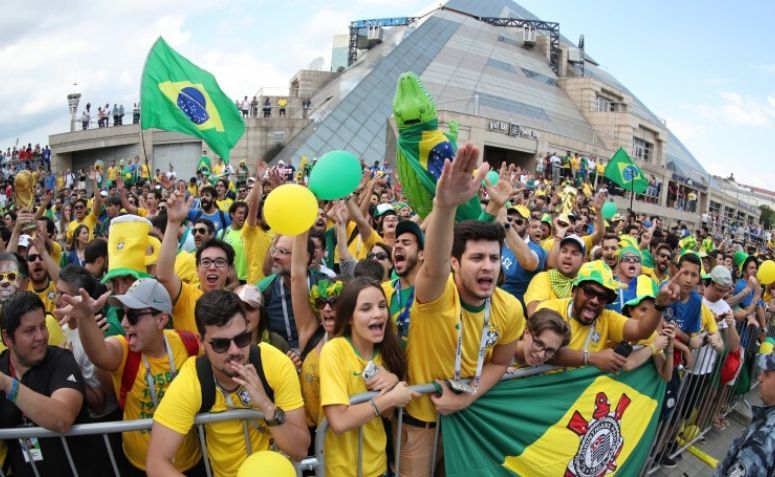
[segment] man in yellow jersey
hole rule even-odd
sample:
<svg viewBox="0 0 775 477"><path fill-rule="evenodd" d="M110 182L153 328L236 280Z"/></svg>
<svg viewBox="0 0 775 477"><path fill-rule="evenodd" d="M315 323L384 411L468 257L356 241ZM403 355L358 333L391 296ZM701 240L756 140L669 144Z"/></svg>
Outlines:
<svg viewBox="0 0 775 477"><path fill-rule="evenodd" d="M387 297L390 315L397 327L398 335L405 350L408 337L411 310L414 299L414 286L417 273L423 262L424 237L420 225L410 220L406 220L398 223L395 229L395 239L392 251L392 261L398 278L384 282L382 287Z"/></svg>
<svg viewBox="0 0 775 477"><path fill-rule="evenodd" d="M548 299L566 298L570 296L573 282L579 269L582 265L586 251L584 241L574 234L560 240L559 254L555 268L551 268L546 271L539 273L532 278L524 295L524 301L526 305L528 316L532 315L540 303Z"/></svg>
<svg viewBox="0 0 775 477"><path fill-rule="evenodd" d="M66 234L68 240L70 240L74 231L78 226L84 224L89 228L90 240L95 234L95 230L102 205L103 198L99 192L99 188L96 181L96 172L93 167L88 176L93 185L94 196L92 206L90 210L88 208L88 201L84 198L78 198L73 205L73 209L74 219L68 224Z"/></svg>
<svg viewBox="0 0 775 477"><path fill-rule="evenodd" d="M80 339L87 356L97 367L112 374L114 389L125 420L153 417L161 399L171 383L190 355L197 355L199 350L195 334L166 329L173 308L168 292L153 278L143 278L134 282L125 294L112 296L109 302L115 306L122 306L124 310L123 327L127 334L105 338L94 318L95 312L101 309L107 298L107 294L94 301L82 288L79 295L60 297L61 301L67 305L57 310L60 315L76 320ZM123 434L123 447L126 460L123 465L122 475L132 475L148 470L145 465L150 439L148 432L129 432ZM177 471L184 472L203 466L196 433L190 431L184 436L185 441L176 457L175 464Z"/></svg>
<svg viewBox="0 0 775 477"><path fill-rule="evenodd" d="M270 248L274 235L265 224L262 218L261 200L263 191L261 180L267 170L267 165L259 157L255 167L256 173L254 181L248 180L249 191L246 201L248 208L244 226L240 229L247 263L247 283L255 284L265 277L263 270L264 260Z"/></svg>
<svg viewBox="0 0 775 477"><path fill-rule="evenodd" d="M173 315L173 323L175 328L197 333L194 311L197 299L205 292L224 288L230 270L234 262L234 249L222 240L212 239L204 242L198 247L195 255L199 285L184 283L175 272L175 263L178 246L178 230L188 214L192 199L185 200L179 191L174 191L167 200L167 226L164 234L157 264L157 279L166 288L174 304Z"/></svg>
<svg viewBox="0 0 775 477"><path fill-rule="evenodd" d="M216 477L236 475L247 454L245 446L245 433L249 436L252 452L267 450L271 444L294 460L301 460L306 454L310 441L296 368L288 357L268 343L251 346L252 341L240 299L234 293L216 289L203 295L196 307L196 321L205 351L205 356L187 362L165 395L158 410L155 414L147 465L149 477L175 475L176 458L198 412L221 412L231 409L253 409L261 412L264 418L249 422L246 431L240 421L230 421L205 425L206 440L209 460Z"/></svg>
<svg viewBox="0 0 775 477"><path fill-rule="evenodd" d="M632 320L615 311L606 309L606 305L615 299L619 286L610 269L604 262L597 260L583 265L575 279L571 298L548 300L539 305L538 309L546 308L556 311L569 323L571 330L571 340L569 345L561 350L551 363L563 366L580 366L593 365L606 372L616 372L622 369L626 361L625 357L606 347L607 343L635 342L649 337L660 323L664 309L678 299L680 288L675 280L660 289L650 312L640 320Z"/></svg>
<svg viewBox="0 0 775 477"><path fill-rule="evenodd" d="M448 379L439 389L441 394L432 397L424 396L408 403L403 421L400 462L402 475L428 475L432 465L433 445L437 414L450 414L465 408L500 380L512 360L518 339L526 326L521 306L514 296L498 288L497 283L501 268L501 254L505 233L503 225L478 221L467 221L454 226L456 207L466 202L476 193L489 168L481 166L475 178L473 173L479 159L479 150L471 144L461 146L453 163L446 162L437 186L432 212L428 221L424 251L424 261L417 274L415 286L415 301L412 307L407 348L408 380L411 385ZM463 382L463 378L473 378L469 383Z"/></svg>

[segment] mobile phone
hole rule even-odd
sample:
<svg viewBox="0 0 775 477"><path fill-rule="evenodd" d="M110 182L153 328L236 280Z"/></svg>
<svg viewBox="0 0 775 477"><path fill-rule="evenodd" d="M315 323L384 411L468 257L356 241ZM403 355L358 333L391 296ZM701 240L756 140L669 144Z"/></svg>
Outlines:
<svg viewBox="0 0 775 477"><path fill-rule="evenodd" d="M378 369L374 362L370 360L363 371L362 374L363 379L366 381L370 379L374 376L375 376L378 370Z"/></svg>
<svg viewBox="0 0 775 477"><path fill-rule="evenodd" d="M630 355L633 349L632 345L626 341L620 341L614 348L614 352L626 358Z"/></svg>

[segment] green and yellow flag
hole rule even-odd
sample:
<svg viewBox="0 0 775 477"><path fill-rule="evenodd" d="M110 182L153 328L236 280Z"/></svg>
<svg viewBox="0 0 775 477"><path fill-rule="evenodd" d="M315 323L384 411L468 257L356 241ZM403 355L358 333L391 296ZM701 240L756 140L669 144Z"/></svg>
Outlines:
<svg viewBox="0 0 775 477"><path fill-rule="evenodd" d="M631 159L624 149L620 147L608 163L605 169L604 176L612 181L622 188L627 191L633 191L636 193L644 193L648 187L648 181L643 174L641 170Z"/></svg>
<svg viewBox="0 0 775 477"><path fill-rule="evenodd" d="M650 363L632 371L613 375L601 374L599 370L588 367L502 382L463 411L442 418L443 439L446 473L448 477L525 476L589 477L606 475L638 475L648 456L656 429L666 386Z"/></svg>
<svg viewBox="0 0 775 477"><path fill-rule="evenodd" d="M220 88L213 75L197 66L171 48L161 36L149 51L144 69L141 88L141 129L155 128L178 132L202 138L208 146L228 163L230 151L243 134L245 127L242 117L235 104Z"/></svg>

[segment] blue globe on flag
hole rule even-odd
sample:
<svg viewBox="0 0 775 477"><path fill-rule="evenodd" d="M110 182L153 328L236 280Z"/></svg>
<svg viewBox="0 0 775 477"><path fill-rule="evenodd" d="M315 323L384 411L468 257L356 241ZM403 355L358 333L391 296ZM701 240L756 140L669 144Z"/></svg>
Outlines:
<svg viewBox="0 0 775 477"><path fill-rule="evenodd" d="M633 180L637 177L638 173L639 172L637 167L633 165L628 165L623 169L622 174L623 178L627 181L629 182Z"/></svg>
<svg viewBox="0 0 775 477"><path fill-rule="evenodd" d="M205 123L209 118L205 96L196 88L188 86L180 90L177 99L177 105L191 121L198 125Z"/></svg>

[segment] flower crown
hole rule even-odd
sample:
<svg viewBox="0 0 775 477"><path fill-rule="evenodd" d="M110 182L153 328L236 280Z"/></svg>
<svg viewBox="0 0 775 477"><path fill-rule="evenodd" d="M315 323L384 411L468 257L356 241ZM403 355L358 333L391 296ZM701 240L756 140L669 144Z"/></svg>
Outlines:
<svg viewBox="0 0 775 477"><path fill-rule="evenodd" d="M310 302L314 305L315 301L320 298L327 300L333 297L337 297L340 295L343 288L343 282L338 280L334 281L325 278L320 280L319 280L311 287L309 295Z"/></svg>

